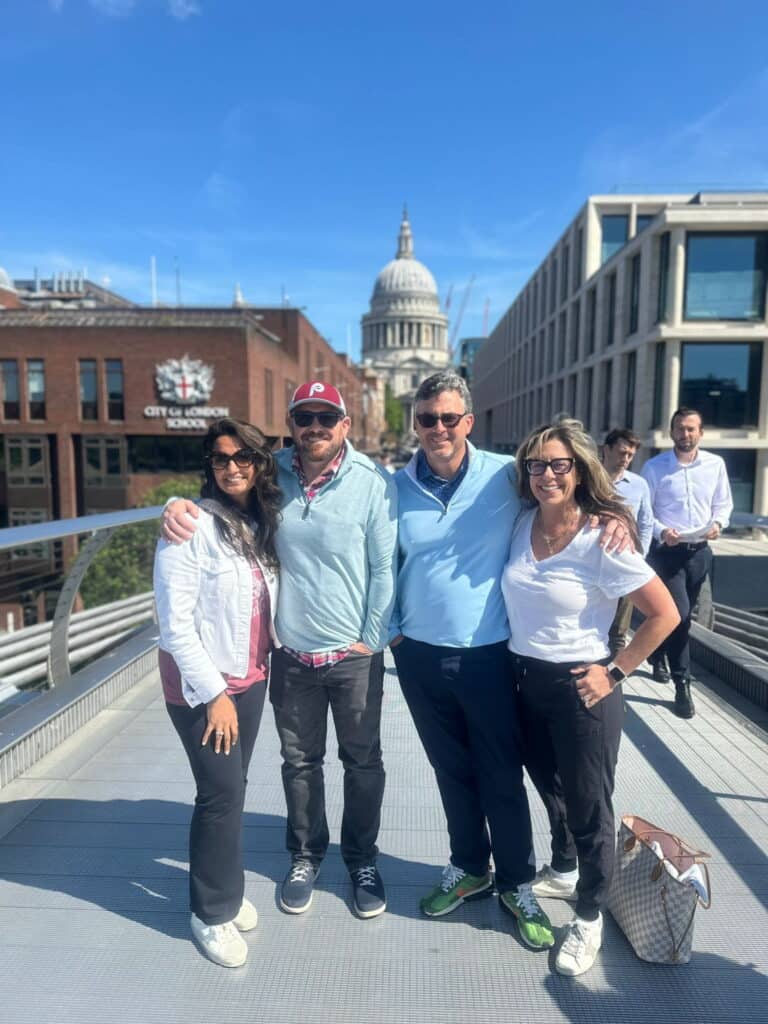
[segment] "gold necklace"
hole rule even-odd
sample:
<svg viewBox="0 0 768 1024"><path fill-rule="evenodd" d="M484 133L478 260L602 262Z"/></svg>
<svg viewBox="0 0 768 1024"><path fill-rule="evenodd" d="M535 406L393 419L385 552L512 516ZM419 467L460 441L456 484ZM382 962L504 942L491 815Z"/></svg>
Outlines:
<svg viewBox="0 0 768 1024"><path fill-rule="evenodd" d="M561 543L564 538L568 538L563 546L566 547L572 537L578 530L580 526L582 516L581 511L577 512L576 521L572 524L567 524L565 529L562 533L554 535L550 537L544 532L539 511L537 514L536 524L540 534L546 544L549 556L551 556L556 553L555 546Z"/></svg>

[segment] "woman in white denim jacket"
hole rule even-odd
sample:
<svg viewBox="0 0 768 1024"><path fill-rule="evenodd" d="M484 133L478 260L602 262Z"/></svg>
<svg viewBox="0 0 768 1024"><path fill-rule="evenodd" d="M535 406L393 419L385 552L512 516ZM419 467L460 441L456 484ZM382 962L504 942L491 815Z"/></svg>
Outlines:
<svg viewBox="0 0 768 1024"><path fill-rule="evenodd" d="M276 466L263 434L254 426L224 418L211 425L203 442L205 473L198 529L190 543L178 546L160 540L155 556L154 583L160 634L160 673L168 712L188 756L197 787L190 833L191 931L209 958L225 967L244 964L248 948L240 933L256 926L257 911L244 896L241 833L247 771L263 711L271 648L279 645L274 629L279 567L273 541L279 518L280 492L276 484Z"/></svg>

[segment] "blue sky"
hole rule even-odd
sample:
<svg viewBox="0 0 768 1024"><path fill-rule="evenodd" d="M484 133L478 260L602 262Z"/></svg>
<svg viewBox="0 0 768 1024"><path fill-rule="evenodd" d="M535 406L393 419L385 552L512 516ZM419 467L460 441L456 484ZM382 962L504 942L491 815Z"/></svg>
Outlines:
<svg viewBox="0 0 768 1024"><path fill-rule="evenodd" d="M150 302L150 257L157 257L160 300L174 303L177 258L184 304L230 304L236 280L254 304L280 304L282 288L337 348L359 354L359 317L366 311L375 275L394 254L402 204L408 202L418 256L433 270L443 298L452 284L454 315L470 275L477 276L460 334L480 334L487 298L492 326L588 194L626 186L650 191L718 186L768 186L768 4L763 0L730 3L649 0L645 4L486 2L263 2L259 0L7 0L3 6L0 263L15 277L81 267L138 302Z"/></svg>

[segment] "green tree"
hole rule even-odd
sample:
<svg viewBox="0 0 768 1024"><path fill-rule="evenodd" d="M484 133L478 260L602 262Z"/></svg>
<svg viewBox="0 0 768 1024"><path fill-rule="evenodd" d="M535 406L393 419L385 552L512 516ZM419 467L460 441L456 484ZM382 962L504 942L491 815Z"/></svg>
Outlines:
<svg viewBox="0 0 768 1024"><path fill-rule="evenodd" d="M389 384L385 384L385 418L388 430L394 433L399 437L403 432L403 409L401 404L395 397Z"/></svg>
<svg viewBox="0 0 768 1024"><path fill-rule="evenodd" d="M96 557L87 572L80 589L80 594L87 608L137 595L151 590L154 554L158 536L158 522L152 522L117 528L107 545ZM166 481L146 494L139 507L162 505L172 496L193 498L199 496L200 486L199 478L192 476L183 476Z"/></svg>

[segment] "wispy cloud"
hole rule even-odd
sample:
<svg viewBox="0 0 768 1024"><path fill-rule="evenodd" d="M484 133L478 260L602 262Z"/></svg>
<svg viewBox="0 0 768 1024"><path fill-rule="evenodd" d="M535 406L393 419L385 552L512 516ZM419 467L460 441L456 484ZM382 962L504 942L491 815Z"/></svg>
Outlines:
<svg viewBox="0 0 768 1024"><path fill-rule="evenodd" d="M61 13L64 6L64 0L48 0L48 4L50 9L55 13Z"/></svg>
<svg viewBox="0 0 768 1024"><path fill-rule="evenodd" d="M202 13L201 5L195 0L168 0L168 10L170 15L177 20L185 20L188 18Z"/></svg>
<svg viewBox="0 0 768 1024"><path fill-rule="evenodd" d="M583 155L582 170L591 191L619 186L652 191L662 189L692 189L711 186L759 186L768 182L768 147L764 128L768 120L768 67L710 108L681 124L629 144L617 132L602 137Z"/></svg>

